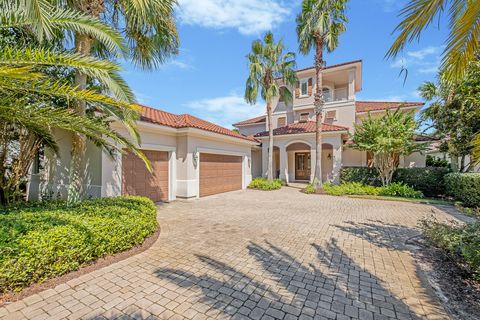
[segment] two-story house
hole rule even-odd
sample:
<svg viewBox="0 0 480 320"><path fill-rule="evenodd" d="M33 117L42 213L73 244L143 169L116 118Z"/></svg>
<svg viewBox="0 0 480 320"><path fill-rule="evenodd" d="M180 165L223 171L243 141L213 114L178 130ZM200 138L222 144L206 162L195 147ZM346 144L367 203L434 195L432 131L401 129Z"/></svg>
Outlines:
<svg viewBox="0 0 480 320"><path fill-rule="evenodd" d="M362 60L327 66L323 72L323 93L325 101L322 130L322 173L324 181L338 182L341 167L354 166L368 166L371 162L371 156L365 152L355 150L348 147L349 133L353 133L355 123L360 123L369 113L381 115L385 110L400 108L406 111L418 111L424 104L420 102L398 102L356 101L356 94L362 89ZM274 128L274 137L273 164L274 174L288 182L311 180L314 175L311 164L315 162L315 129L314 96L316 86L315 67L297 70L298 81L295 88L290 88L294 94L293 102L287 104L283 101L275 101L272 119ZM255 117L232 125L246 136L252 136L262 142L261 147L254 147L252 151L252 176L261 176L266 174L268 159L268 129L266 116ZM409 167L416 166L420 167L425 166L425 158L420 152L400 159L400 166Z"/></svg>

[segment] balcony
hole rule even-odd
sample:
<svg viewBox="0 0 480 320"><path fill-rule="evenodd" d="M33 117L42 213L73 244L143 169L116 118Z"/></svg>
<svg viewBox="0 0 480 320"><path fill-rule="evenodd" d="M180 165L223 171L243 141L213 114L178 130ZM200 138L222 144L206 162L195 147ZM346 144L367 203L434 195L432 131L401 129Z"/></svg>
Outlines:
<svg viewBox="0 0 480 320"><path fill-rule="evenodd" d="M344 88L338 88L333 90L326 88L323 89L324 99L325 103L329 103L333 102L344 101L348 100L348 91L347 87L342 87Z"/></svg>

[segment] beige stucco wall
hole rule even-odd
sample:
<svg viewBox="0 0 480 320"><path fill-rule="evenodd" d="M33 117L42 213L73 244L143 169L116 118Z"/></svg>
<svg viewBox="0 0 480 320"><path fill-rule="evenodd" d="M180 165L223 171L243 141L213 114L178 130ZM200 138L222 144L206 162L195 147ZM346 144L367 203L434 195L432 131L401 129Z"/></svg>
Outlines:
<svg viewBox="0 0 480 320"><path fill-rule="evenodd" d="M418 167L425 167L426 165L426 156L424 153L416 152L410 155L403 158L400 162L400 166L405 168Z"/></svg>
<svg viewBox="0 0 480 320"><path fill-rule="evenodd" d="M343 152L343 166L350 167L354 167L365 166L367 165L366 158L366 152L364 151L360 151L356 150L346 147L344 147Z"/></svg>
<svg viewBox="0 0 480 320"><path fill-rule="evenodd" d="M239 126L238 127L240 133L246 136L249 136L254 134L260 132L266 131L266 125L265 123L261 123L259 124L253 124L249 125Z"/></svg>

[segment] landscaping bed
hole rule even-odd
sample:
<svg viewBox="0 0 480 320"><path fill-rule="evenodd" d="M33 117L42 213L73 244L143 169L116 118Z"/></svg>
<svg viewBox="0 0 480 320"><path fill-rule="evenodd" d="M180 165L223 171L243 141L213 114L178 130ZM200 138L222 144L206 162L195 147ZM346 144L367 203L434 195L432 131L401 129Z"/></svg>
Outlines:
<svg viewBox="0 0 480 320"><path fill-rule="evenodd" d="M256 189L266 191L271 191L280 189L283 185L284 187L286 182L280 179L276 179L269 181L268 179L261 177L256 177L258 178L254 178L248 187L248 188L252 189Z"/></svg>
<svg viewBox="0 0 480 320"><path fill-rule="evenodd" d="M154 233L158 226L156 219L156 208L151 200L140 197L118 197L89 200L83 202L75 206L67 207L64 202L46 202L4 209L0 215L0 294L16 291L35 283L40 283L50 278L56 277L77 269L99 258L121 252L143 243L146 238Z"/></svg>

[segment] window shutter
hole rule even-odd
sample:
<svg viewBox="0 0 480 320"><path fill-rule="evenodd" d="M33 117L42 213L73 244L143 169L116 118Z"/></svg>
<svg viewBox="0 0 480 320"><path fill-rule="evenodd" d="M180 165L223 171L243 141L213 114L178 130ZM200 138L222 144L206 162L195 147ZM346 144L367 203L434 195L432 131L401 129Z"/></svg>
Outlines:
<svg viewBox="0 0 480 320"><path fill-rule="evenodd" d="M300 94L300 83L298 80L296 83L295 96L295 98L299 98Z"/></svg>
<svg viewBox="0 0 480 320"><path fill-rule="evenodd" d="M309 78L308 81L308 95L310 96L312 95L313 87L313 83L312 78Z"/></svg>

